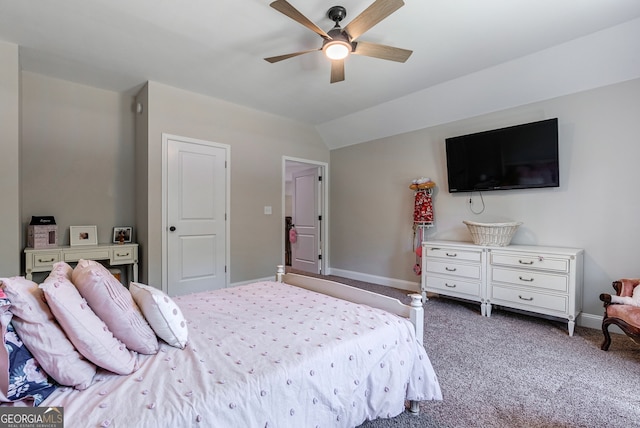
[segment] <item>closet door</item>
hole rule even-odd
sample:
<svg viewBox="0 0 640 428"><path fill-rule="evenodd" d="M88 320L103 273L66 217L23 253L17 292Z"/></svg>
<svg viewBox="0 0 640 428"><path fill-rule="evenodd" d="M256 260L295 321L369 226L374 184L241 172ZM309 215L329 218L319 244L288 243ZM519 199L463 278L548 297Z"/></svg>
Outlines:
<svg viewBox="0 0 640 428"><path fill-rule="evenodd" d="M167 141L167 218L166 247L167 291L169 295L177 295L222 288L227 286L226 264L227 244L226 208L227 174L226 169L227 149L202 142L194 142L186 139L172 138Z"/></svg>
<svg viewBox="0 0 640 428"><path fill-rule="evenodd" d="M296 242L291 244L292 258L292 268L313 273L320 273L320 194L319 167L314 167L307 170L296 172L292 174L293 184L293 224L297 234Z"/></svg>

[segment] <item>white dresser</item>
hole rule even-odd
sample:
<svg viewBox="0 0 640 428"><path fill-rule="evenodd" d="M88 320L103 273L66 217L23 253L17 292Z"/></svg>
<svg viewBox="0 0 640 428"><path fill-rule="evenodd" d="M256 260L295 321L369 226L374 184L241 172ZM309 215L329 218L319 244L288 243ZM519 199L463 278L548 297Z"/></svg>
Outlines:
<svg viewBox="0 0 640 428"><path fill-rule="evenodd" d="M128 243L126 244L102 244L90 246L67 246L39 249L25 248L25 268L26 278L32 280L33 272L49 272L53 268L53 264L60 261L69 262L76 262L81 259L101 261L106 261L110 266L125 265L129 265L132 271L130 278L137 283L138 279L138 243Z"/></svg>
<svg viewBox="0 0 640 428"><path fill-rule="evenodd" d="M490 316L492 306L501 306L566 319L568 323L569 335L573 335L576 319L582 308L583 258L583 250L574 248L511 245L506 247L492 247L453 241L427 241L423 244L422 261L422 287L423 297L428 292L480 302L482 315Z"/></svg>

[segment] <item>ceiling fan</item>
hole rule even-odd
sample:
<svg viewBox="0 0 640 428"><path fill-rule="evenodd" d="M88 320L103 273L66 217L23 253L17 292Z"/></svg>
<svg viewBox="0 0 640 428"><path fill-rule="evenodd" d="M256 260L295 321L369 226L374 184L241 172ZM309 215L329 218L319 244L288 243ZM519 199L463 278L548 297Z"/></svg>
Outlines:
<svg viewBox="0 0 640 428"><path fill-rule="evenodd" d="M399 62L405 62L411 55L413 51L384 45L360 41L356 41L357 38L404 5L404 0L376 0L366 9L342 29L339 22L346 17L346 9L341 6L335 6L330 8L327 13L328 17L335 22L335 26L327 33L312 22L285 0L277 0L272 2L270 6L285 15L321 36L323 40L321 48L264 58L268 62L273 63L315 51L322 51L331 61L331 83L343 81L345 77L344 68L344 60L349 54L361 55Z"/></svg>

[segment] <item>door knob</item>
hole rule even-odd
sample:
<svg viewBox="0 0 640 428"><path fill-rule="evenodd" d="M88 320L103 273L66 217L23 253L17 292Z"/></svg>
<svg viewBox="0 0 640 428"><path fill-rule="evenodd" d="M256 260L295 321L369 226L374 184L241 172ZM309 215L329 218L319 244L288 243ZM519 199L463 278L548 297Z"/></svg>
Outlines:
<svg viewBox="0 0 640 428"><path fill-rule="evenodd" d="M176 227L174 226L172 226L168 229L172 232L174 232L176 229Z"/></svg>

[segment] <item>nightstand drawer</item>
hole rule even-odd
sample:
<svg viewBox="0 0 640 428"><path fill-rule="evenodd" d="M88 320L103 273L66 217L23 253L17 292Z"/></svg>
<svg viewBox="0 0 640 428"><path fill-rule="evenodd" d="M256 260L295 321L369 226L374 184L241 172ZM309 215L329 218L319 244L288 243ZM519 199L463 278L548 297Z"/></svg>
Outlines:
<svg viewBox="0 0 640 428"><path fill-rule="evenodd" d="M442 261L427 259L426 266L426 271L429 273L452 275L457 276L474 279L480 279L481 275L480 271L481 269L480 265L471 264L449 263Z"/></svg>
<svg viewBox="0 0 640 428"><path fill-rule="evenodd" d="M51 266L55 263L60 261L60 252L52 252L50 253L43 253L33 254L33 267L47 267Z"/></svg>
<svg viewBox="0 0 640 428"><path fill-rule="evenodd" d="M64 262L76 262L81 259L90 260L105 260L109 259L109 250L105 248L106 249L94 249L89 250L87 249L83 250L81 249L64 252Z"/></svg>
<svg viewBox="0 0 640 428"><path fill-rule="evenodd" d="M490 263L493 265L499 265L523 268L536 269L551 271L561 272L565 273L569 271L569 260L566 258L556 258L539 255L531 255L503 254L494 251L490 253Z"/></svg>
<svg viewBox="0 0 640 428"><path fill-rule="evenodd" d="M511 269L493 268L491 271L491 278L493 282L500 282L512 284L523 287L541 289L545 289L560 292L568 292L568 277L565 275L556 275L532 271Z"/></svg>
<svg viewBox="0 0 640 428"><path fill-rule="evenodd" d="M540 309L566 314L568 310L568 296L552 295L515 288L505 287L493 285L492 290L492 298L491 303L495 304L499 304L503 301L508 303L512 303L517 307L530 307L531 310Z"/></svg>
<svg viewBox="0 0 640 428"><path fill-rule="evenodd" d="M111 260L111 264L124 263L130 263L134 261L134 248L124 248L120 249L118 248L113 249L113 254Z"/></svg>

